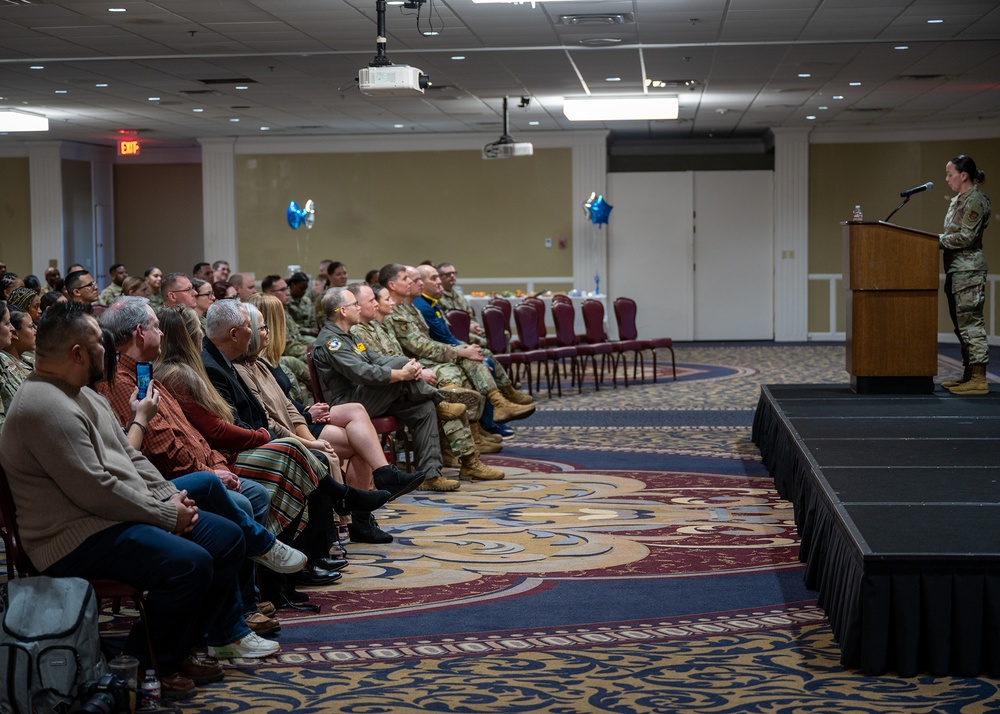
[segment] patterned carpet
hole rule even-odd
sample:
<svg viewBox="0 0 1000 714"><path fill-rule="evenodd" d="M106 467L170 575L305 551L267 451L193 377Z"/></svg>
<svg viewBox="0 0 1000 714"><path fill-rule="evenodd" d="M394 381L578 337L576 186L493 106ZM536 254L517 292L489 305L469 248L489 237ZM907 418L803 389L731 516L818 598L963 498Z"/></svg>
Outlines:
<svg viewBox="0 0 1000 714"><path fill-rule="evenodd" d="M235 661L223 682L208 686L182 707L185 712L549 712L553 714L672 712L1000 712L997 683L988 679L863 677L839 667L839 651L812 593L804 589L790 505L778 499L750 439L750 426L761 383L846 383L843 345L745 345L677 345L678 382L660 365L660 382L541 399L536 415L518 423L502 454L484 459L508 473L504 482L468 484L452 494L416 492L380 511L380 524L397 538L388 546L348 545L351 564L338 585L309 591L321 614L282 612L281 655L268 661ZM941 357L940 380L960 371L952 358Z"/></svg>

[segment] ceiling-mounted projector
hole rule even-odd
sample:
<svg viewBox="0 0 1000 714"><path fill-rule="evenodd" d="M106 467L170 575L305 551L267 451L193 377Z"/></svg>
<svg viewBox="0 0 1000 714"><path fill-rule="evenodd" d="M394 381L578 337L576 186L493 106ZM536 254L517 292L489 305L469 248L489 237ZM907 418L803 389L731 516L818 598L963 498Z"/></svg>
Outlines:
<svg viewBox="0 0 1000 714"><path fill-rule="evenodd" d="M416 68L405 65L396 65L392 64L385 66L372 66L360 68L358 78L358 85L361 92L367 94L374 94L390 96L401 95L423 94L429 83L429 77Z"/></svg>
<svg viewBox="0 0 1000 714"><path fill-rule="evenodd" d="M503 102L503 133L497 141L484 146L482 152L482 159L503 159L533 155L533 145L529 142L515 142L508 132L508 99L505 95ZM526 107L531 100L522 98L521 106Z"/></svg>

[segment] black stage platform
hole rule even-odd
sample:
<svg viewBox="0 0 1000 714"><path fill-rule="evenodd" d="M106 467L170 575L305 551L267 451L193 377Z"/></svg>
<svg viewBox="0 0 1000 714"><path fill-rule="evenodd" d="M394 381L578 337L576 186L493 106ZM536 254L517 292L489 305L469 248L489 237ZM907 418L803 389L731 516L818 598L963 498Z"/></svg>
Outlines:
<svg viewBox="0 0 1000 714"><path fill-rule="evenodd" d="M753 437L782 497L792 502L801 539L800 559L806 563L806 586L816 590L842 651L841 664L872 676L892 670L907 677L924 671L937 675L1000 675L1000 392L961 398L942 392L924 395L857 395L846 385L764 385L754 420Z"/></svg>

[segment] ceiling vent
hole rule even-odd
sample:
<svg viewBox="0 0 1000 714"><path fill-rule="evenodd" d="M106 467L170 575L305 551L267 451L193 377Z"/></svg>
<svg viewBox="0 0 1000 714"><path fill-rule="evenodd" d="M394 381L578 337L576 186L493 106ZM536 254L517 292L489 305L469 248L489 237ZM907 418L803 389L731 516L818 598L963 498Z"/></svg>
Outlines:
<svg viewBox="0 0 1000 714"><path fill-rule="evenodd" d="M610 26L634 24L634 17L632 13L596 13L594 14L566 14L558 16L558 24L573 26Z"/></svg>
<svg viewBox="0 0 1000 714"><path fill-rule="evenodd" d="M213 78L207 79L199 79L198 82L207 85L221 85L252 84L257 82L255 80L248 78L225 78L223 79Z"/></svg>

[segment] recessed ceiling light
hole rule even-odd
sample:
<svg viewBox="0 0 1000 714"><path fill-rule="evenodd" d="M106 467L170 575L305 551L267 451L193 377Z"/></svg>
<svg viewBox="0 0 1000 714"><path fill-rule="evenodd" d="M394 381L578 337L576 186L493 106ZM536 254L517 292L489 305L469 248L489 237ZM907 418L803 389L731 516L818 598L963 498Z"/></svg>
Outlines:
<svg viewBox="0 0 1000 714"><path fill-rule="evenodd" d="M439 31L429 30L428 31L424 31L421 33L425 36L437 36L440 34Z"/></svg>
<svg viewBox="0 0 1000 714"><path fill-rule="evenodd" d="M266 126L261 126L260 129L262 131L269 131L270 129L270 127Z"/></svg>
<svg viewBox="0 0 1000 714"><path fill-rule="evenodd" d="M531 121L530 120L529 125L534 126L536 126L540 124L540 122L538 121Z"/></svg>
<svg viewBox="0 0 1000 714"><path fill-rule="evenodd" d="M929 24L940 24L944 22L944 20L942 19L931 19L927 20L928 25Z"/></svg>
<svg viewBox="0 0 1000 714"><path fill-rule="evenodd" d="M810 73L799 73L797 76L800 78L808 78L812 76Z"/></svg>
<svg viewBox="0 0 1000 714"><path fill-rule="evenodd" d="M237 90L246 90L250 88L246 85L239 85L235 86L236 91Z"/></svg>
<svg viewBox="0 0 1000 714"><path fill-rule="evenodd" d="M895 50L908 50L910 46L903 45L899 45L894 47Z"/></svg>
<svg viewBox="0 0 1000 714"><path fill-rule="evenodd" d="M466 59L467 58L463 55L456 55L451 57L452 60L456 60L457 61Z"/></svg>
<svg viewBox="0 0 1000 714"><path fill-rule="evenodd" d="M117 13L122 13L126 12L126 8L114 7L112 8L108 8L109 13L110 12Z"/></svg>
<svg viewBox="0 0 1000 714"><path fill-rule="evenodd" d="M34 65L29 67L30 70L43 70L45 66L39 65Z"/></svg>
<svg viewBox="0 0 1000 714"><path fill-rule="evenodd" d="M200 113L204 112L204 109L202 108L195 108L191 110L196 113Z"/></svg>
<svg viewBox="0 0 1000 714"><path fill-rule="evenodd" d="M55 92L53 93L60 94L67 94L68 92L68 90L55 90Z"/></svg>
<svg viewBox="0 0 1000 714"><path fill-rule="evenodd" d="M609 77L605 79L608 82L620 82L622 78L618 77Z"/></svg>
<svg viewBox="0 0 1000 714"><path fill-rule="evenodd" d="M817 118L816 115L807 115L805 118L808 120L814 120Z"/></svg>
<svg viewBox="0 0 1000 714"><path fill-rule="evenodd" d="M828 106L820 106L819 105L818 110L828 110Z"/></svg>
<svg viewBox="0 0 1000 714"><path fill-rule="evenodd" d="M107 84L109 83L98 83L94 85L96 86L94 87L102 88L110 86Z"/></svg>
<svg viewBox="0 0 1000 714"><path fill-rule="evenodd" d="M833 94L832 99L837 100L843 100L845 96L841 95L834 95Z"/></svg>
<svg viewBox="0 0 1000 714"><path fill-rule="evenodd" d="M861 82L850 82L849 85L850 86L854 87L859 86L861 86Z"/></svg>
<svg viewBox="0 0 1000 714"><path fill-rule="evenodd" d="M229 121L233 123L237 123L241 120L238 118L230 118Z"/></svg>
<svg viewBox="0 0 1000 714"><path fill-rule="evenodd" d="M405 0L388 0L386 5L395 6L399 6L404 4Z"/></svg>
<svg viewBox="0 0 1000 714"><path fill-rule="evenodd" d="M644 84L646 87L659 88L663 88L667 86L667 84L665 81L647 78L644 80Z"/></svg>
<svg viewBox="0 0 1000 714"><path fill-rule="evenodd" d="M160 97L148 97L148 101L160 101Z"/></svg>
<svg viewBox="0 0 1000 714"><path fill-rule="evenodd" d="M393 124L394 128L404 128L404 124Z"/></svg>

